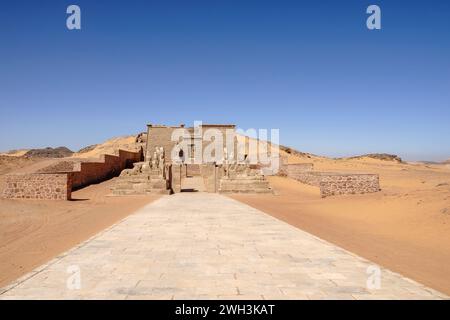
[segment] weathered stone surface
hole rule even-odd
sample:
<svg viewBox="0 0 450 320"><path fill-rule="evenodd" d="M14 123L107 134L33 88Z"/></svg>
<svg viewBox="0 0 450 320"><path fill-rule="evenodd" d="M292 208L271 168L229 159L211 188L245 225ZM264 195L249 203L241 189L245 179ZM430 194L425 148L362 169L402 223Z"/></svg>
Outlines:
<svg viewBox="0 0 450 320"><path fill-rule="evenodd" d="M288 177L292 178L306 184L318 187L320 188L321 196L324 197L343 194L358 194L371 193L380 191L379 178L378 174L345 173L323 172L311 171L313 170L312 164L288 164Z"/></svg>
<svg viewBox="0 0 450 320"><path fill-rule="evenodd" d="M5 186L1 195L3 198L16 199L31 199L54 200L71 200L72 174L68 173L64 173L60 174L29 174L5 175Z"/></svg>
<svg viewBox="0 0 450 320"><path fill-rule="evenodd" d="M314 166L314 164L312 163L299 163L297 164L288 164L287 167L286 172L288 176L293 178L297 175L301 175L305 173L305 172L309 172L313 170Z"/></svg>
<svg viewBox="0 0 450 320"><path fill-rule="evenodd" d="M224 165L221 167L218 193L274 193L269 183L261 173L261 169L257 166L233 164L234 165Z"/></svg>
<svg viewBox="0 0 450 320"><path fill-rule="evenodd" d="M319 185L322 198L323 197L342 194L358 194L371 193L380 191L379 178L378 174L336 174L332 175L327 175L323 176Z"/></svg>

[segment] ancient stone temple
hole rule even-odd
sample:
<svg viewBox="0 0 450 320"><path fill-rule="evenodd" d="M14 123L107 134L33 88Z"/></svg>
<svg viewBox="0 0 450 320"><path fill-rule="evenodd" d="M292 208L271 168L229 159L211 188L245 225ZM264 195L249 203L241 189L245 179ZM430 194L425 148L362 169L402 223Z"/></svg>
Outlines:
<svg viewBox="0 0 450 320"><path fill-rule="evenodd" d="M183 126L147 125L147 138L144 161L133 164L135 168L123 170L112 189L113 194L118 195L155 193L162 194L167 194L185 191L199 191L219 193L269 193L273 192L259 165L247 163L245 151L239 154L235 125L218 124L220 125L200 124L191 128Z"/></svg>

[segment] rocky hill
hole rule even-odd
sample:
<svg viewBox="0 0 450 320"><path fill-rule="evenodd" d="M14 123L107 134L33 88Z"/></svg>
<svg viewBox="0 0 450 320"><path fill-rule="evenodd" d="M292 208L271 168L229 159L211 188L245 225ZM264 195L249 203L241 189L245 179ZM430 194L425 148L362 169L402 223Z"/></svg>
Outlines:
<svg viewBox="0 0 450 320"><path fill-rule="evenodd" d="M399 162L399 163L403 162L401 158L399 156L391 154L383 153L375 153L371 154L366 154L358 156L351 157L345 158L338 158L341 159L356 159L369 158L386 161L392 161Z"/></svg>
<svg viewBox="0 0 450 320"><path fill-rule="evenodd" d="M71 156L74 152L69 149L65 147L59 147L55 148L47 147L48 148L38 149L31 149L24 154L23 156L29 158L60 158L67 157Z"/></svg>

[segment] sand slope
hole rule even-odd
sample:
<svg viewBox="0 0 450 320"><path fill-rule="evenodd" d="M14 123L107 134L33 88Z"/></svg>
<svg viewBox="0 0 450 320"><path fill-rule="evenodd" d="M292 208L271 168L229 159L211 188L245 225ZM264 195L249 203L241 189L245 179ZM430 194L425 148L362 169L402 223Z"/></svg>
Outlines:
<svg viewBox="0 0 450 320"><path fill-rule="evenodd" d="M108 140L102 143L89 147L89 151L84 151L74 153L71 157L78 158L99 158L103 154L107 154L116 155L119 149L135 152L139 151L144 145L136 142L136 135L129 135L131 136L116 137Z"/></svg>
<svg viewBox="0 0 450 320"><path fill-rule="evenodd" d="M159 196L152 196L108 197L113 179L99 184L90 186L72 193L74 201L10 200L0 199L0 288L10 282L61 253L92 236L130 214Z"/></svg>

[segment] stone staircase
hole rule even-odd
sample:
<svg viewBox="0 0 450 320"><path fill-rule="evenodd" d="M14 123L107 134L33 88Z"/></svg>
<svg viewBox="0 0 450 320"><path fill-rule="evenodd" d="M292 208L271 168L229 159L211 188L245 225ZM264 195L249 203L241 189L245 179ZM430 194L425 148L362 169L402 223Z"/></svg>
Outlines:
<svg viewBox="0 0 450 320"><path fill-rule="evenodd" d="M259 167L245 164L232 164L228 165L223 165L222 172L219 182L218 193L234 193L257 194L273 194L273 190L270 185L268 180L262 175Z"/></svg>
<svg viewBox="0 0 450 320"><path fill-rule="evenodd" d="M111 189L113 195L131 195L154 194L171 194L169 183L164 177L163 173L158 169L150 169L143 166L143 163L136 163L134 168L122 171L121 175L117 179L114 186Z"/></svg>
<svg viewBox="0 0 450 320"><path fill-rule="evenodd" d="M225 194L232 193L250 193L254 194L269 193L267 194L273 193L273 189L270 186L269 181L266 180L264 176L237 176L233 177L221 177L219 184L219 193Z"/></svg>

